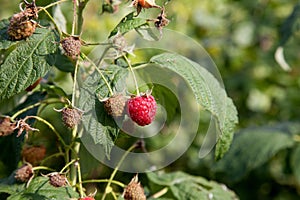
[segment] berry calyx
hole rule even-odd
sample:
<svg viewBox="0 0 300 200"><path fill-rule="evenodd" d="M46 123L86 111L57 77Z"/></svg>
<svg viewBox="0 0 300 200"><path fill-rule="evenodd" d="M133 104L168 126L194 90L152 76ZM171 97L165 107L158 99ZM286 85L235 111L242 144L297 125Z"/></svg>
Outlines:
<svg viewBox="0 0 300 200"><path fill-rule="evenodd" d="M137 174L127 186L124 191L123 194L124 199L127 200L146 200L146 196L145 196L143 187L142 186L138 180Z"/></svg>
<svg viewBox="0 0 300 200"><path fill-rule="evenodd" d="M126 105L127 99L124 95L120 94L116 94L112 96L111 97L104 101L104 107L108 114L114 117L122 117L124 114L125 109Z"/></svg>
<svg viewBox="0 0 300 200"><path fill-rule="evenodd" d="M128 113L131 119L139 125L142 126L148 125L152 123L152 122L155 118L157 106L156 102L153 96L149 94L142 94L144 95L133 97L128 100Z"/></svg>

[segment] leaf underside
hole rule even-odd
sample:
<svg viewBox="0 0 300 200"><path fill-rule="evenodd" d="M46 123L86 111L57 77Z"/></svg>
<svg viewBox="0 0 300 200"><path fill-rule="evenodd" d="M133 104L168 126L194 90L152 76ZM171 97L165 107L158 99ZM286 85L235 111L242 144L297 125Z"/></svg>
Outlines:
<svg viewBox="0 0 300 200"><path fill-rule="evenodd" d="M183 77L187 82L190 86L194 94L197 101L201 106L201 107L210 112L217 122L217 125L221 133L218 137L215 154L216 159L221 159L229 148L233 137L234 131L235 126L238 121L236 109L231 99L227 95L225 90L220 85L216 78L211 74L205 68L183 56L173 53L164 53L159 55L152 57L150 61L164 68L167 68L177 73Z"/></svg>

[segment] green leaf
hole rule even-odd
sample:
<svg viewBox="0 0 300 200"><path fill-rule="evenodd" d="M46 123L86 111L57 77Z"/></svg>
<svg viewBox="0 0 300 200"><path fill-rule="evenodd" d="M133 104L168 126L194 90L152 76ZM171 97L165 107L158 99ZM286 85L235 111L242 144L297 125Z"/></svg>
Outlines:
<svg viewBox="0 0 300 200"><path fill-rule="evenodd" d="M54 60L52 55L56 52L58 44L57 43L57 36L53 30L42 28L37 28L34 34L26 41L20 41L16 47L8 56L4 62L0 67L0 101L8 98L24 90L29 86L34 83L37 79L45 75L53 64Z"/></svg>
<svg viewBox="0 0 300 200"><path fill-rule="evenodd" d="M70 186L66 187L55 187L51 185L50 186L49 179L45 177L35 177L30 183L27 189L24 184L20 185L17 184L13 185L9 185L9 187L6 185L1 186L0 192L11 194L12 195L7 198L7 200L35 200L56 199L67 200L71 198L78 198L79 196Z"/></svg>
<svg viewBox="0 0 300 200"><path fill-rule="evenodd" d="M300 163L300 145L298 144L293 150L291 158L291 165L293 173L298 183L300 183L300 167L299 169Z"/></svg>
<svg viewBox="0 0 300 200"><path fill-rule="evenodd" d="M101 144L106 155L109 159L110 152L114 144L114 140L115 140L119 132L119 130L115 122L112 117L108 116L106 111L104 109L103 103L98 100L98 97L103 98L107 97L108 93L107 87L104 81L98 72L93 72L84 82L81 89L80 88L79 107L86 112L83 116L83 125L87 133L92 137L95 144ZM113 88L119 87L118 83L121 78L126 75L128 70L126 70L120 67L114 65L109 67L103 72L107 80Z"/></svg>
<svg viewBox="0 0 300 200"><path fill-rule="evenodd" d="M232 146L228 152L223 159L218 162L214 167L213 171L224 173L224 177L233 182L239 181L242 178L249 172L254 169L264 164L270 159L278 152L283 149L291 147L294 145L292 131L288 125L282 125L275 127L262 127L258 128L246 129L239 133L237 133L233 141Z"/></svg>
<svg viewBox="0 0 300 200"><path fill-rule="evenodd" d="M192 176L183 172L175 172L171 173L148 173L147 176L150 181L156 184L161 186L168 187L175 198L179 200L185 199L192 200L208 200L212 199L219 200L228 200L237 199L236 195L231 191L224 185L213 181L209 181L201 177Z"/></svg>
<svg viewBox="0 0 300 200"><path fill-rule="evenodd" d="M227 96L226 92L220 85L216 78L211 74L205 68L183 56L173 53L164 53L159 55L152 57L150 61L157 64L163 68L167 68L177 73L185 79L190 86L195 96L197 101L203 108L211 113L218 123L217 125L221 132L219 136L217 144L215 153L216 159L221 159L229 148L232 140L235 126L238 121L236 109L231 99Z"/></svg>
<svg viewBox="0 0 300 200"><path fill-rule="evenodd" d="M148 24L146 19L145 19L134 17L134 13L136 12L131 12L121 20L117 26L112 30L109 36L110 37L114 36L115 35L119 32L119 33L124 34L130 31L131 30L135 29Z"/></svg>
<svg viewBox="0 0 300 200"><path fill-rule="evenodd" d="M9 21L8 19L4 19L0 21L0 49L7 49L12 46L16 44L19 41L13 41L9 40L9 38L7 32L8 27L10 22Z"/></svg>

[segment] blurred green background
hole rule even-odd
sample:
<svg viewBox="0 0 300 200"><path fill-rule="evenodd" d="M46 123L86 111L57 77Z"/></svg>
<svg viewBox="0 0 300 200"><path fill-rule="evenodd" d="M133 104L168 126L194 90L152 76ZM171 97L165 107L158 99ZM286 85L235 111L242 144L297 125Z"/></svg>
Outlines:
<svg viewBox="0 0 300 200"><path fill-rule="evenodd" d="M216 64L222 76L226 90L236 105L240 120L237 131L245 128L266 126L275 127L286 122L300 122L300 96L299 25L296 20L293 34L284 45L286 61L290 64L292 70L288 72L284 71L277 63L274 58L275 51L282 41L284 30L283 24L293 11L299 1L273 0L256 0L252 1L242 0L171 0L166 6L167 16L171 20L168 28L181 32L198 41L208 52ZM170 166L169 170L179 170L217 180L225 184L239 195L241 199L300 199L300 183L291 172L290 155L293 149L289 148L279 151L253 170L249 169L245 175L238 180L234 179L235 174L231 171L232 177L226 177L210 169L215 164L211 156L201 160L197 156L200 144L196 142L188 152L178 161ZM115 14L109 14L105 13L100 16L102 0L90 0L84 14L85 18L82 39L91 42L100 42L106 39L109 33L128 11L129 2L124 2L119 12ZM19 1L13 0L0 0L0 18L7 18L19 11L18 5ZM68 3L62 4L64 14L69 22L72 17ZM37 0L37 5L48 5L47 1ZM234 159L238 161L244 154L239 154ZM84 51L88 52L92 49L84 47ZM221 169L226 175L226 166ZM141 16L147 16L147 12L142 12ZM295 131L299 135L299 130L295 127ZM247 166L240 166L240 168L247 168ZM162 1L156 1L161 5ZM70 30L71 24L67 24Z"/></svg>

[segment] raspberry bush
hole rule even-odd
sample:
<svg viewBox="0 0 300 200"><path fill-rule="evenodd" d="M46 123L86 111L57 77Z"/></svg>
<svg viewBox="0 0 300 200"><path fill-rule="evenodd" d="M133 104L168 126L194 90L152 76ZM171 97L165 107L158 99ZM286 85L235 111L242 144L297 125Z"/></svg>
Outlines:
<svg viewBox="0 0 300 200"><path fill-rule="evenodd" d="M159 43L164 40L164 28L173 21L167 18L168 6L173 2L148 0L140 1L101 1L99 20L105 17L116 18L120 21L109 33L105 41L90 41L85 35L84 23L90 20L84 16L89 0L61 0L42 5L38 2L21 2L20 11L9 18L0 20L0 46L2 59L0 63L0 103L4 104L10 101L15 101L17 105L9 106L1 110L0 127L0 144L9 144L4 147L11 150L7 156L1 156L1 161L7 159L6 177L0 180L0 198L21 199L24 195L33 200L36 195L46 199L140 199L155 199L169 197L176 199L198 199L198 196L214 195L219 199L235 199L236 195L231 190L222 188L218 183L208 181L202 177L197 178L180 172L166 173L157 172L137 174L122 172L121 167L131 152L137 153L155 150L155 144L146 138L137 138L134 131L140 131L140 137L144 136L158 124L167 127L160 129L162 135L173 131L179 123L177 119L184 110L176 99L184 96L196 99L194 104L187 100L184 105L195 111L198 107L212 114L214 124L218 130L215 152L215 159L221 159L228 150L232 140L234 128L238 120L235 107L218 81L209 71L187 57L174 52L154 50L153 52L141 54L125 36L138 32L139 40L145 41L147 36ZM98 144L96 154L105 160L118 159L113 170L95 160L83 137L88 139L90 146ZM183 85L187 88L175 95L154 79L160 77L160 71L175 76L161 78L178 88ZM179 184L165 184L169 181L176 183L178 178L192 179ZM114 149L117 145L126 150L120 155L115 154ZM94 46L102 50L94 54L88 54ZM150 70L155 77L140 72L141 69ZM182 127L188 132L198 133L190 127ZM144 164L138 160L130 164L137 165ZM188 193L196 193L191 198ZM72 16L67 11L73 10ZM100 32L101 37L107 35ZM124 176L116 176L117 172Z"/></svg>

